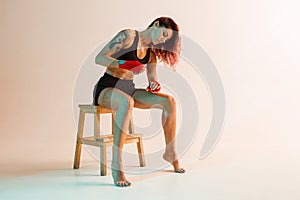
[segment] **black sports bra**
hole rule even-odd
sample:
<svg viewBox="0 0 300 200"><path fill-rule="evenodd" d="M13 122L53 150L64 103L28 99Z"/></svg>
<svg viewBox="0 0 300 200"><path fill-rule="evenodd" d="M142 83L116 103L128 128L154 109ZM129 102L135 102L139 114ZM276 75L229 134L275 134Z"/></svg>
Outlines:
<svg viewBox="0 0 300 200"><path fill-rule="evenodd" d="M133 43L130 47L126 49L122 49L118 52L112 55L113 58L121 60L136 60L144 64L148 63L150 56L150 48L147 49L147 52L144 58L143 59L139 59L137 55L137 47L139 39L139 36L137 31L135 29L135 38Z"/></svg>

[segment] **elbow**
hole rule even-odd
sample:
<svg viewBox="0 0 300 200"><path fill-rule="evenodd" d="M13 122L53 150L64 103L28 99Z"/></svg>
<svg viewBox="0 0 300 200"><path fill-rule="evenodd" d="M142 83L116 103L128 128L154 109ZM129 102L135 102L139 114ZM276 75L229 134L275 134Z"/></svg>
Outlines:
<svg viewBox="0 0 300 200"><path fill-rule="evenodd" d="M95 64L102 65L104 64L105 60L105 55L102 55L104 54L100 52L100 54L99 52L95 58Z"/></svg>
<svg viewBox="0 0 300 200"><path fill-rule="evenodd" d="M95 58L95 64L101 65L101 60L99 55L98 54Z"/></svg>
<svg viewBox="0 0 300 200"><path fill-rule="evenodd" d="M113 63L114 60L110 57L108 55L98 54L95 58L95 64L96 64L108 67L109 66Z"/></svg>
<svg viewBox="0 0 300 200"><path fill-rule="evenodd" d="M107 55L99 54L95 57L95 64L101 65L104 66L108 66L108 64L107 64L109 61L109 57Z"/></svg>

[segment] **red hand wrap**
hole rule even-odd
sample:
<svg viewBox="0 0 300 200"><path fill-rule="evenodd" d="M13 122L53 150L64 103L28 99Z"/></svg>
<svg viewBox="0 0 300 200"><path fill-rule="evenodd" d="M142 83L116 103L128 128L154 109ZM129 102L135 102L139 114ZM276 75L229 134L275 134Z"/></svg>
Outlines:
<svg viewBox="0 0 300 200"><path fill-rule="evenodd" d="M154 93L158 93L159 92L161 88L160 84L156 81L151 81L157 83L158 85L153 91L151 88L149 83L149 86L145 89L148 91Z"/></svg>
<svg viewBox="0 0 300 200"><path fill-rule="evenodd" d="M144 66L143 64L138 61L134 60L127 60L122 62L124 63L122 64L119 63L119 68L126 69L132 71L134 73L139 73L143 70Z"/></svg>

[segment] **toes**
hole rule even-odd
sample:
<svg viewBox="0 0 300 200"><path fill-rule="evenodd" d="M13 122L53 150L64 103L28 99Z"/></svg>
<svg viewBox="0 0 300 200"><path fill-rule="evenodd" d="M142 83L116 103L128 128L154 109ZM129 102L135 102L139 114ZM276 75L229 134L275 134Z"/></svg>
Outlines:
<svg viewBox="0 0 300 200"><path fill-rule="evenodd" d="M123 182L116 182L115 185L119 187L123 187Z"/></svg>
<svg viewBox="0 0 300 200"><path fill-rule="evenodd" d="M131 184L132 183L128 181L124 182L126 183L126 186L130 186Z"/></svg>
<svg viewBox="0 0 300 200"><path fill-rule="evenodd" d="M119 187L127 187L131 185L131 182L127 181L124 181L120 182L116 182L115 185Z"/></svg>
<svg viewBox="0 0 300 200"><path fill-rule="evenodd" d="M181 168L177 169L174 171L177 173L185 173L185 169Z"/></svg>

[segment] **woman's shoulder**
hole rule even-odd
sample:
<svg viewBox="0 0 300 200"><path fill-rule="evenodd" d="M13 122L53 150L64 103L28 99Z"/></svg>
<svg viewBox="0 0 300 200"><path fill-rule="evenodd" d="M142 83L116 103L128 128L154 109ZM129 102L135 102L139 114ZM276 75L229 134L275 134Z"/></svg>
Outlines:
<svg viewBox="0 0 300 200"><path fill-rule="evenodd" d="M130 37L134 37L136 33L136 30L132 29L123 29L121 30L120 30L118 34L123 33L121 34L125 34Z"/></svg>
<svg viewBox="0 0 300 200"><path fill-rule="evenodd" d="M125 47L126 46L130 47L133 43L134 39L136 35L136 31L132 29L123 29L117 34L123 35L125 43Z"/></svg>

